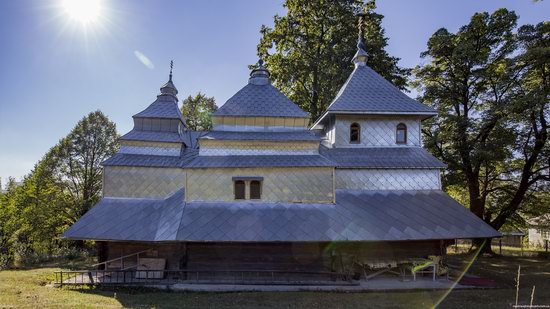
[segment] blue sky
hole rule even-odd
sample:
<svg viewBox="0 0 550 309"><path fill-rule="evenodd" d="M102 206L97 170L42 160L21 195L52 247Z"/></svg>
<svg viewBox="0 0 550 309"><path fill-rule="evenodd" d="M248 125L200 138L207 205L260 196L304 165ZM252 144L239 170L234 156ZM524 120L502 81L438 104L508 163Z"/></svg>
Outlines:
<svg viewBox="0 0 550 309"><path fill-rule="evenodd" d="M256 45L259 39L259 29L262 24L272 25L273 14L284 14L283 0L188 1L120 0L104 0L100 19L85 28L70 19L59 4L61 0L0 0L0 176L4 182L9 175L19 178L28 173L36 162L88 112L100 109L115 122L121 135L132 129L132 115L142 110L155 99L159 86L167 80L169 60L175 60L174 81L180 92L180 99L200 91L216 98L219 106L246 83L248 75L247 65L256 62ZM530 0L419 0L415 1L393 0L378 0L378 11L386 16L383 24L390 39L388 50L390 54L401 58L400 66L413 67L421 62L419 55L424 49L429 36L439 28L444 27L454 31L467 22L473 13L505 7L520 14L520 24L535 23L548 19L549 1L535 3ZM140 61L136 55L149 59L150 63Z"/></svg>

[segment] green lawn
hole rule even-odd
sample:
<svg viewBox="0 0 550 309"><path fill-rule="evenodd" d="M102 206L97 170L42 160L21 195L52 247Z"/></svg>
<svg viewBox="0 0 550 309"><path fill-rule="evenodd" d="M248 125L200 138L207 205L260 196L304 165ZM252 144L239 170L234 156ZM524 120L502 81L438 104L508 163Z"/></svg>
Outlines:
<svg viewBox="0 0 550 309"><path fill-rule="evenodd" d="M293 292L265 293L254 292L248 293L181 293L139 289L53 288L46 286L52 279L54 271L58 269L55 264L42 266L34 269L10 270L0 272L0 308L8 307L23 308L30 307L39 308L88 307L117 308L121 307L140 308L292 308L300 307L309 308L352 308L375 307L406 308L427 308L432 307L441 300L440 308L510 308L515 300L514 280L517 270L517 265L521 264L522 268L520 304L528 304L532 286L536 285L534 304L543 305L550 305L550 260L524 257L502 257L496 258L482 257L473 263L469 272L496 280L501 288L495 289L382 293L383 292L352 293ZM466 255L457 255L450 258L452 264L464 267L469 263ZM69 269L83 267L77 263L70 264L60 263Z"/></svg>

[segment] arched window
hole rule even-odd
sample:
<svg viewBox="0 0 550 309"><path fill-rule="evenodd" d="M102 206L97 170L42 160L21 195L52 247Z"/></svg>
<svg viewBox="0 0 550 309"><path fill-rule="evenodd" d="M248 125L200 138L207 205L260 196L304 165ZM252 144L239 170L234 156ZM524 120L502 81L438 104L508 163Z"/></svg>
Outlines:
<svg viewBox="0 0 550 309"><path fill-rule="evenodd" d="M245 181L241 180L238 180L234 181L234 195L236 200L245 199L245 190L246 186L245 185Z"/></svg>
<svg viewBox="0 0 550 309"><path fill-rule="evenodd" d="M261 199L261 182L257 180L254 180L250 182L250 199Z"/></svg>
<svg viewBox="0 0 550 309"><path fill-rule="evenodd" d="M350 143L355 144L361 143L360 142L360 134L361 129L359 124L357 123L352 123L350 127Z"/></svg>
<svg viewBox="0 0 550 309"><path fill-rule="evenodd" d="M406 144L407 142L407 126L403 123L399 123L396 128L396 143L399 144Z"/></svg>

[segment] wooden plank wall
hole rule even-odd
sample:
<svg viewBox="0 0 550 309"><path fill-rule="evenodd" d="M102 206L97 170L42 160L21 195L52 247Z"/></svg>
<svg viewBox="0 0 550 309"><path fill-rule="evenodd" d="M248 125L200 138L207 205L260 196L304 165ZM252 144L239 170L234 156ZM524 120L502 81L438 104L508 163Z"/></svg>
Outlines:
<svg viewBox="0 0 550 309"><path fill-rule="evenodd" d="M429 255L443 255L443 249L438 239L434 241L370 242L300 243L187 243L182 242L157 244L153 243L121 242L108 242L108 259L113 259L125 255L149 249L154 250L141 256L146 257L156 257L165 258L167 263L167 269L175 270L180 269L205 270L230 270L251 269L280 270L341 271L342 262L347 266L355 260L359 261L392 259L399 260L409 258L425 257ZM131 260L125 260L125 265L129 264Z"/></svg>

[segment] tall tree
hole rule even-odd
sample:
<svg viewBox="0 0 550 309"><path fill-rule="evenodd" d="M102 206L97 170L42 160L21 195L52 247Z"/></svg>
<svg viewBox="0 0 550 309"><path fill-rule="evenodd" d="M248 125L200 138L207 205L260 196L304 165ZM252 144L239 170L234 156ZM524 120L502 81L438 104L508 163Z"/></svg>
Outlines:
<svg viewBox="0 0 550 309"><path fill-rule="evenodd" d="M548 34L533 35L533 26L522 27L524 35L518 36L515 32L517 20L516 14L505 9L500 9L492 13L476 13L467 24L453 34L442 27L428 40L428 49L421 55L430 61L426 64L416 68L417 85L422 93L421 100L436 107L439 115L427 122L424 130L426 146L449 166L449 172L444 176L445 186L462 186L465 182L470 210L498 230L520 209L522 201L530 190L536 190L543 180L547 180L548 164L547 148L548 88L548 57L535 56L532 46L536 45L548 51ZM527 37L538 37L530 41Z"/></svg>
<svg viewBox="0 0 550 309"><path fill-rule="evenodd" d="M63 181L65 190L69 194L71 207L67 210L71 223L76 221L96 203L101 198L102 178L102 169L100 163L116 153L118 149L118 135L116 131L116 125L112 122L100 111L96 111L89 114L78 122L69 134L63 139L59 143L54 149L55 155L59 161L57 176Z"/></svg>
<svg viewBox="0 0 550 309"><path fill-rule="evenodd" d="M58 237L65 228L77 220L98 201L101 195L102 170L99 164L118 150L116 126L99 110L91 113L78 122L69 134L48 151L35 166L29 175L25 176L21 184L16 186L14 182L10 181L7 192L0 196L0 261L7 258L23 257L35 254L50 254L61 245Z"/></svg>
<svg viewBox="0 0 550 309"><path fill-rule="evenodd" d="M263 25L260 31L262 36L258 46L258 54L265 62L277 87L316 119L327 107L354 68L351 61L356 49L357 33L356 22L358 14L365 13L364 26L366 37L366 50L369 54L368 65L400 88L406 87L408 71L397 66L398 58L389 56L385 49L388 40L381 25L383 16L375 12L375 1L371 0L366 4L360 0L344 0L340 1L320 0L285 0L284 5L288 11L286 16L274 16L274 28Z"/></svg>
<svg viewBox="0 0 550 309"><path fill-rule="evenodd" d="M212 113L216 111L218 107L217 106L214 97L208 97L200 92L194 96L188 96L183 102L181 110L182 114L185 118L187 127L191 130L196 131L209 131L212 127Z"/></svg>

